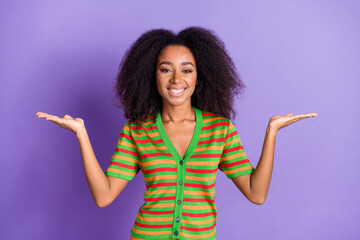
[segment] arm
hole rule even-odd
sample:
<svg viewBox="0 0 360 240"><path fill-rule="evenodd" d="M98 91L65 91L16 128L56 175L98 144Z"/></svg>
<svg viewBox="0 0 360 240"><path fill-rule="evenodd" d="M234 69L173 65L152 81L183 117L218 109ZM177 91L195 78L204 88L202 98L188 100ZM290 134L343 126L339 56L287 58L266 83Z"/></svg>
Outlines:
<svg viewBox="0 0 360 240"><path fill-rule="evenodd" d="M92 147L85 127L76 133L79 144L86 177L90 190L95 202L98 207L104 207L108 205L113 202L115 198L119 195L128 183L130 181L110 176L106 176L100 166L97 160Z"/></svg>
<svg viewBox="0 0 360 240"><path fill-rule="evenodd" d="M315 113L310 113L306 114L302 114L298 115L288 114L281 116L278 115L271 118L267 127L264 141L261 155L258 164L253 173L241 176L236 177L232 179L234 183L245 196L252 202L256 204L262 204L265 202L270 184L272 174L274 158L275 146L275 141L278 130L295 122L309 117L314 117L318 115Z"/></svg>
<svg viewBox="0 0 360 240"><path fill-rule="evenodd" d="M125 187L129 181L122 179L109 176L106 176L100 166L97 160L90 142L84 123L83 119L79 118L73 118L69 115L65 115L63 119L56 116L40 112L36 114L39 118L45 118L45 119L55 123L61 127L70 130L76 134L79 144L86 177L90 190L95 202L98 207L104 207L110 204L121 192Z"/></svg>

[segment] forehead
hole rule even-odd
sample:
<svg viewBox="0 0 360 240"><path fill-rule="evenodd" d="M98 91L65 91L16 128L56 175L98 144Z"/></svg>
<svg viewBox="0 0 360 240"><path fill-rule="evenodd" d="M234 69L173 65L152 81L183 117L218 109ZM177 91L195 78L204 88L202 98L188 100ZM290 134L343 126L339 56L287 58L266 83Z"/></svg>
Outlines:
<svg viewBox="0 0 360 240"><path fill-rule="evenodd" d="M176 63L177 62L182 62L184 61L189 62L193 62L195 65L195 60L193 55L190 49L184 46L180 45L171 45L162 49L158 57L158 62L163 61L168 61Z"/></svg>

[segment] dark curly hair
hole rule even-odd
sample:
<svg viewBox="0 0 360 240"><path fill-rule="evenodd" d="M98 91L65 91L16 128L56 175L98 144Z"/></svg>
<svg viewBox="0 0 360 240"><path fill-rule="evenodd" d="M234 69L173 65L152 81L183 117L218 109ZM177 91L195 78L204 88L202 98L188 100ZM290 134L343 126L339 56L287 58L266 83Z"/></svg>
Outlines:
<svg viewBox="0 0 360 240"><path fill-rule="evenodd" d="M234 96L240 93L245 86L237 74L235 66L232 60L226 52L224 44L212 31L199 27L189 27L176 34L168 30L162 29L151 30L141 35L132 45L127 51L121 62L116 84L114 88L116 92L116 96L120 103L118 107L123 108L125 117L132 121L141 121L146 115L160 111L162 107L162 99L157 90L156 83L156 66L159 55L162 49L170 45L181 45L187 47L193 53L197 67L197 77L198 83L191 98L191 104L200 109L228 118L235 116L235 112L233 108L233 102Z"/></svg>

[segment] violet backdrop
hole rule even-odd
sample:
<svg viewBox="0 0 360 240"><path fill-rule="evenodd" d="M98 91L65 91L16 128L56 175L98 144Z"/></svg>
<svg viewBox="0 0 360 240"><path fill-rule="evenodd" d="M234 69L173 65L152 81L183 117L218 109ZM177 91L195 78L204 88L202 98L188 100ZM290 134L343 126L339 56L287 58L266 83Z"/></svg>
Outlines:
<svg viewBox="0 0 360 240"><path fill-rule="evenodd" d="M223 40L247 88L236 104L237 117L233 119L251 163L256 166L261 152L264 135L269 118L277 114L317 112L320 116L301 121L281 130L277 135L274 170L268 197L264 205L254 205L247 200L226 175L219 171L216 184L216 197L218 213L217 240L232 239L360 239L359 225L360 221L359 160L356 149L359 145L360 89L360 26L360 1L287 1L283 0L265 1L208 1L203 0L167 1L163 0L141 1L12 1L6 0L0 2L0 225L0 239L127 239L146 190L141 171L111 205L105 208L96 207L85 178L77 139L73 133L35 116L38 111L63 116L67 114L84 119L98 161L105 172L113 154L119 134L126 120L121 110L115 108L112 88L121 58L131 43L145 31L154 28L164 28L176 31L194 25L211 29Z"/></svg>

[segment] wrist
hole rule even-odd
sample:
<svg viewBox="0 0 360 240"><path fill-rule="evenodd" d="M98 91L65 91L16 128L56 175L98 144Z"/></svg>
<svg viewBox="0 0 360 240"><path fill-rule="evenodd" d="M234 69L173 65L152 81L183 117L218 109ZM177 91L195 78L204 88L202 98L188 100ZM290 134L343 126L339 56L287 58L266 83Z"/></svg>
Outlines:
<svg viewBox="0 0 360 240"><path fill-rule="evenodd" d="M77 137L78 138L79 138L87 134L87 132L85 126L83 126L78 129L77 130L75 133Z"/></svg>
<svg viewBox="0 0 360 240"><path fill-rule="evenodd" d="M266 133L276 135L278 131L278 129L275 129L277 128L270 126L272 125L268 125L266 131Z"/></svg>

